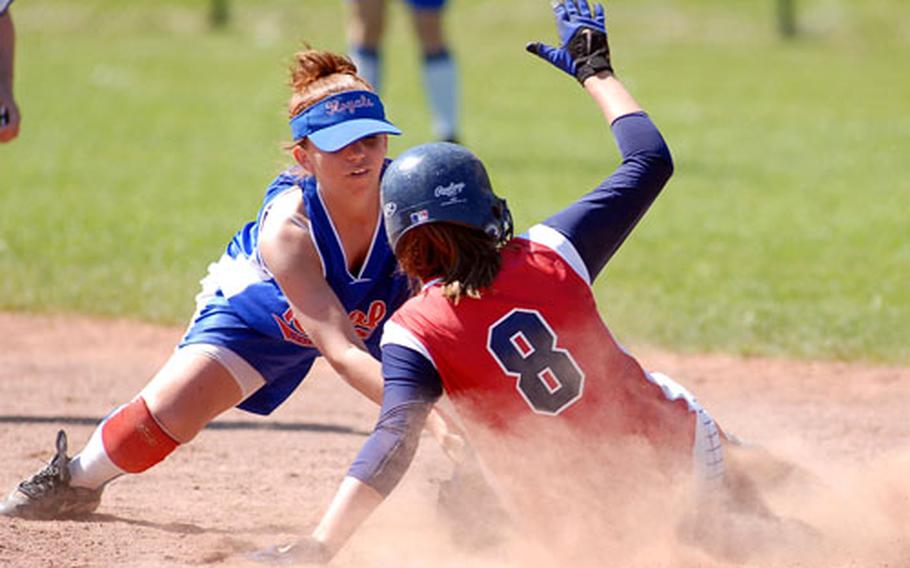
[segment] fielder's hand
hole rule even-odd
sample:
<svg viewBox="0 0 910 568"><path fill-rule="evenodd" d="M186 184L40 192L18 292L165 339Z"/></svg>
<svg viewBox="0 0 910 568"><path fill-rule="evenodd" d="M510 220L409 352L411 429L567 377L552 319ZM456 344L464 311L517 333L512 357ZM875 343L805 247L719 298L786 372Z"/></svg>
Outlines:
<svg viewBox="0 0 910 568"><path fill-rule="evenodd" d="M556 47L537 42L531 42L526 45L526 50L536 55L576 78L582 85L587 78L603 71L612 72L603 5L595 4L593 14L586 0L565 0L552 4L561 45Z"/></svg>
<svg viewBox="0 0 910 568"><path fill-rule="evenodd" d="M283 566L292 566L302 564L326 564L330 561L332 556L324 544L312 537L306 537L292 544L281 546L274 545L264 549L253 552L247 557L254 561L267 564Z"/></svg>

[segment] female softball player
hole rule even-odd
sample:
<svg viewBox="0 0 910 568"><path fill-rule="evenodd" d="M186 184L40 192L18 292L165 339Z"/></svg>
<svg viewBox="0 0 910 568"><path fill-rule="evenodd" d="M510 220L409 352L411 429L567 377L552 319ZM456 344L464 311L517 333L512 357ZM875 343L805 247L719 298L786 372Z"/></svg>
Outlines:
<svg viewBox="0 0 910 568"><path fill-rule="evenodd" d="M375 429L354 462L328 510L311 536L289 546L262 551L261 558L327 561L394 488L412 461L422 425L435 402L445 391L463 421L468 440L512 511L527 512L526 505L553 513L577 496L559 493L586 481L582 472L596 470L603 480L627 466L629 454L647 456L656 469L691 469L709 485L724 476L720 435L713 420L687 390L664 375L649 373L619 345L602 320L590 286L670 178L673 169L670 152L657 128L612 72L602 5L590 10L586 0L569 0L554 5L560 47L531 43L527 49L578 80L606 117L622 155L622 164L594 190L515 239L507 203L493 193L483 164L464 147L440 142L411 148L392 163L380 186L388 239L405 273L422 281L422 289L395 313L382 334L382 363L385 386L381 415ZM595 480L593 496L609 500L612 486ZM551 516L546 534L556 538L559 516Z"/></svg>
<svg viewBox="0 0 910 568"><path fill-rule="evenodd" d="M296 166L280 174L267 189L257 219L240 228L219 260L211 265L197 300L197 312L171 358L133 400L118 408L102 421L82 451L70 460L66 455L66 437L62 430L57 437L57 453L48 466L20 484L0 506L2 515L47 519L87 514L97 509L104 485L121 474L143 472L166 458L177 446L187 443L211 420L233 406L255 413L268 415L296 389L320 354L343 379L378 405L382 389L378 341L383 324L408 296L408 286L387 243L379 202L379 182L386 165L387 135L401 133L386 117L382 102L348 59L334 53L309 50L297 53L291 73L293 93L288 105Z"/></svg>

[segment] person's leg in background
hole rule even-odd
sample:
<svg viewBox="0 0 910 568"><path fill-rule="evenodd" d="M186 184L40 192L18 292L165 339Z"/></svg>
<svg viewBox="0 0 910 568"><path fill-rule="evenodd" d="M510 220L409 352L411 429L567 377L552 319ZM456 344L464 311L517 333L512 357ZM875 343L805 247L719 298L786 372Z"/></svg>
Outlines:
<svg viewBox="0 0 910 568"><path fill-rule="evenodd" d="M445 0L407 0L412 9L414 27L422 50L422 74L425 89L433 117L435 135L441 140L457 142L459 135L459 77L457 67L448 47L443 28L443 14L445 7Z"/></svg>
<svg viewBox="0 0 910 568"><path fill-rule="evenodd" d="M381 45L385 22L385 0L348 0L347 36L349 47L349 55L357 67L359 74L370 83L377 93L381 91L382 69L382 50Z"/></svg>

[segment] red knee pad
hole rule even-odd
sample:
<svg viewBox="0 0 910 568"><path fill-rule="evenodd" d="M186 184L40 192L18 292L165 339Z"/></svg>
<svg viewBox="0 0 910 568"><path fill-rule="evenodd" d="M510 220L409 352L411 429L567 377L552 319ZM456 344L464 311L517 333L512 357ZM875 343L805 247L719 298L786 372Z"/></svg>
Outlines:
<svg viewBox="0 0 910 568"><path fill-rule="evenodd" d="M121 408L104 423L101 431L104 448L111 461L118 467L128 473L139 473L160 462L176 448L178 443L165 432L153 418L145 402L140 396Z"/></svg>

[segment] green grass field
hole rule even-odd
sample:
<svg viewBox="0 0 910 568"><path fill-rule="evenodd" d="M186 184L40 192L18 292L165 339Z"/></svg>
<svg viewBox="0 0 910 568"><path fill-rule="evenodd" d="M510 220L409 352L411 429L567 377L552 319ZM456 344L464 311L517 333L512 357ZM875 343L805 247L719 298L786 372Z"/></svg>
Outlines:
<svg viewBox="0 0 910 568"><path fill-rule="evenodd" d="M615 0L607 6L616 70L665 133L677 161L675 178L596 284L608 322L624 343L680 350L910 363L910 105L910 14L903 1L797 0L802 35L789 43L776 36L773 0ZM0 150L0 310L75 312L183 324L191 313L198 280L236 229L254 215L266 184L288 160L281 149L286 139L286 70L292 53L305 39L317 47L345 50L341 0L233 2L230 26L218 32L208 29L206 0L145 2L21 0L11 7L18 31L17 92L24 116L20 139ZM522 229L594 186L616 166L618 153L594 105L571 80L523 52L526 40L554 38L546 0L452 0L448 25L463 73L464 141L486 161L495 185L508 199ZM390 115L407 133L392 143L392 154L429 139L428 115L420 85L417 50L401 2L390 2L385 97Z"/></svg>

